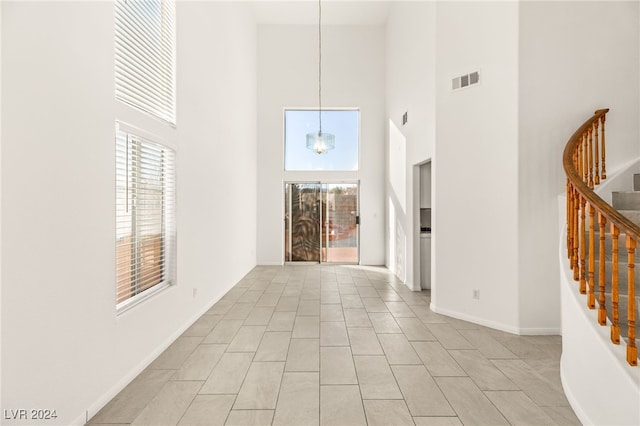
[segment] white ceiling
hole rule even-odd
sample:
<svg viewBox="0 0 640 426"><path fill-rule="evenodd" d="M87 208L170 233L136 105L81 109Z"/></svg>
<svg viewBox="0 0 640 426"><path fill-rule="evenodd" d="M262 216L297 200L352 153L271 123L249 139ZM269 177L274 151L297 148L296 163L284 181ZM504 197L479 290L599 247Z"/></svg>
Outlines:
<svg viewBox="0 0 640 426"><path fill-rule="evenodd" d="M383 25L386 21L390 8L390 1L352 0L322 0L322 25ZM318 24L318 0L289 0L282 1L254 0L253 7L257 24L281 24L285 25L300 24Z"/></svg>

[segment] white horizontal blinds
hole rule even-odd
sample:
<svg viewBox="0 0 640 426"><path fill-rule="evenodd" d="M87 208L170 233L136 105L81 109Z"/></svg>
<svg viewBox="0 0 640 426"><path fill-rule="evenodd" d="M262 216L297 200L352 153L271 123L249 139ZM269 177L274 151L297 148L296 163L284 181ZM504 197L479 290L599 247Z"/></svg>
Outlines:
<svg viewBox="0 0 640 426"><path fill-rule="evenodd" d="M115 72L116 98L128 104L158 117L175 125L175 6L173 0L116 0L115 7Z"/></svg>
<svg viewBox="0 0 640 426"><path fill-rule="evenodd" d="M175 252L176 240L175 217L175 154L171 149L125 132L118 131L116 141L116 187L117 199L116 203L117 275L116 295L117 305L126 302L147 290L158 285L170 285L175 279Z"/></svg>

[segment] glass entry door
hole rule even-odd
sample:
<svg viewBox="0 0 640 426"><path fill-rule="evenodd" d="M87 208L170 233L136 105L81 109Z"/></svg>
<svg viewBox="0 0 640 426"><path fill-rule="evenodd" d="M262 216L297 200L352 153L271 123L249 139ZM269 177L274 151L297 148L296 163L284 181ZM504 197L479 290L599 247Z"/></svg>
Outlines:
<svg viewBox="0 0 640 426"><path fill-rule="evenodd" d="M359 223L358 202L358 183L331 183L307 182L303 183L285 183L285 262L310 262L359 263L358 243L358 227Z"/></svg>

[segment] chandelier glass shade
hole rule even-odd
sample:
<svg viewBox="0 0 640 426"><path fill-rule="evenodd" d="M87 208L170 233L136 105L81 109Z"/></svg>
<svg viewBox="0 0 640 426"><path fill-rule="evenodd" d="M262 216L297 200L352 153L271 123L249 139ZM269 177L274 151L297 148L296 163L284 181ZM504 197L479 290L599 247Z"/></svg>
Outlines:
<svg viewBox="0 0 640 426"><path fill-rule="evenodd" d="M318 154L326 154L330 150L335 149L335 136L332 134L319 131L312 133L308 133L306 136L306 147L311 150Z"/></svg>

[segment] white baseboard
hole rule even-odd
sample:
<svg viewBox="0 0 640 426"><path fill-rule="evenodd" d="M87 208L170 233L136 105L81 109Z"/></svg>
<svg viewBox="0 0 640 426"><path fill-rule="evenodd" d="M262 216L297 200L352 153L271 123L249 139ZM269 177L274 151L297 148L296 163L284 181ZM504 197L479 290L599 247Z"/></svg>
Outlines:
<svg viewBox="0 0 640 426"><path fill-rule="evenodd" d="M230 289L238 283L234 283L222 292L220 296L209 303L202 309L192 316L180 327L166 339L157 346L154 350L123 377L101 397L87 408L86 413L76 419L73 424L83 425L94 416L108 403L130 383L179 337L181 335L206 312L214 306Z"/></svg>
<svg viewBox="0 0 640 426"><path fill-rule="evenodd" d="M469 322L517 335L561 335L561 328L522 328L493 321L488 320L484 318L474 316L443 308L438 307L432 303L430 305L430 309L434 312Z"/></svg>

